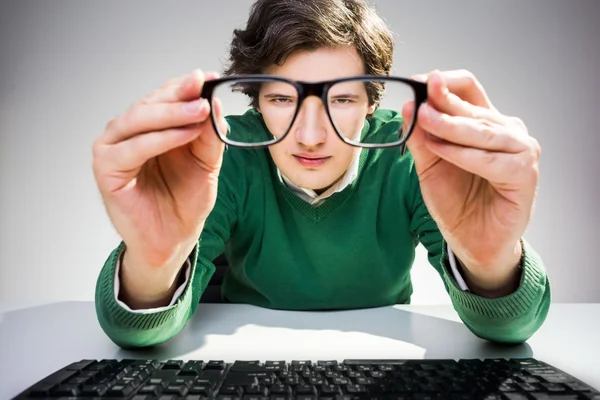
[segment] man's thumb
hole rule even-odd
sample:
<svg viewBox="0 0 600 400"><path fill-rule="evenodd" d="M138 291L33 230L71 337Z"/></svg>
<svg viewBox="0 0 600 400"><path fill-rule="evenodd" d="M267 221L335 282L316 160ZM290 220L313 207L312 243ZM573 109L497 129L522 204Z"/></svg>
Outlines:
<svg viewBox="0 0 600 400"><path fill-rule="evenodd" d="M427 139L425 131L415 123L411 134L407 142L407 146L415 162L418 173L432 163L437 156L428 149L425 144ZM407 129L409 124L413 121L414 111L414 102L411 101L404 104L402 111L402 115L404 123L403 129Z"/></svg>
<svg viewBox="0 0 600 400"><path fill-rule="evenodd" d="M201 131L199 136L192 143L192 150L195 156L203 162L207 167L211 168L220 167L222 161L222 157L225 145L215 130L212 119L214 115L210 115L200 126ZM210 113L214 113L215 123L221 136L227 136L228 125L223 115L223 109L219 100L214 98L211 105L212 109Z"/></svg>

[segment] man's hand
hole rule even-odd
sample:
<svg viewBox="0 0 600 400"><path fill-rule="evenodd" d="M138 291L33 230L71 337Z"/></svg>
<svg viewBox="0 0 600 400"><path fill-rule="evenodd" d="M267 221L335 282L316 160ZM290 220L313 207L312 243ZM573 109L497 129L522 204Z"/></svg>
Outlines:
<svg viewBox="0 0 600 400"><path fill-rule="evenodd" d="M219 77L216 73L205 74L199 69L185 76L174 78L134 103L128 110L108 123L104 132L95 140L93 148L93 169L96 181L111 221L127 247L120 272L121 284L120 296L130 306L136 308L149 308L161 305L173 295L181 267L196 244L206 220L216 201L219 174L223 156L224 144L215 133L210 119L211 107L206 100L199 98L204 82ZM215 102L220 125L226 124L219 105Z"/></svg>
<svg viewBox="0 0 600 400"><path fill-rule="evenodd" d="M463 267L465 280L474 293L488 297L499 297L511 293L518 287L520 274L518 267L522 251L520 240L529 222L533 206L539 173L538 166L541 150L537 141L529 135L525 124L518 118L504 115L495 109L478 80L468 71L435 72L413 77L428 83L428 102L420 107L417 124L407 145L414 158L424 201L445 239ZM405 120L409 120L415 106L412 102L404 105L403 114Z"/></svg>

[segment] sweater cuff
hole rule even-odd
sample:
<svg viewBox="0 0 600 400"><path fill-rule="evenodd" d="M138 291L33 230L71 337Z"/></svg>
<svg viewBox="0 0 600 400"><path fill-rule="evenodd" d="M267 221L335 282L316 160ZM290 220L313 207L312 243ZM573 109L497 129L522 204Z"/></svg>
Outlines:
<svg viewBox="0 0 600 400"><path fill-rule="evenodd" d="M482 297L461 289L453 277L450 266L446 243L444 243L442 257L442 264L444 272L444 279L448 287L449 294L455 309L472 314L501 319L506 318L515 318L525 313L535 305L544 291L547 277L540 257L526 241L522 238L522 255L520 267L522 271L519 286L514 292L505 296L493 299Z"/></svg>
<svg viewBox="0 0 600 400"><path fill-rule="evenodd" d="M447 248L449 263L452 273L452 275L460 288L465 291L469 291L470 290L464 279L458 269L458 262L452 250L448 244Z"/></svg>
<svg viewBox="0 0 600 400"><path fill-rule="evenodd" d="M187 313L180 310L182 304L190 304L190 298L192 295L192 285L188 283L187 286L172 306L163 308L159 310L154 309L133 311L122 306L120 301L115 297L115 274L120 255L125 250L125 246L122 241L119 246L112 251L100 273L96 289L96 307L100 323L110 329L141 329L145 330L157 328L167 321L179 323L172 318L186 318ZM194 276L198 254L198 245L196 245L191 253L189 258L191 262L189 276Z"/></svg>

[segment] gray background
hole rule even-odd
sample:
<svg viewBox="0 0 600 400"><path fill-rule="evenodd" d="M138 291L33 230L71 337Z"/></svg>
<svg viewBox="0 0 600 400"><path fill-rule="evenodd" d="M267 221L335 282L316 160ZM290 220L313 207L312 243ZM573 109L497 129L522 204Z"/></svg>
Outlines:
<svg viewBox="0 0 600 400"><path fill-rule="evenodd" d="M0 7L0 300L38 302L93 299L96 278L105 260L119 240L108 219L94 181L91 166L93 140L102 133L108 120L124 111L132 102L170 78L198 68L220 71L232 30L245 22L250 0L190 1L92 1L3 0ZM501 112L521 117L543 148L538 203L526 237L544 258L552 281L554 302L600 302L600 269L595 254L600 242L598 201L600 136L598 130L600 79L600 2L592 0L467 1L379 0L375 4L396 33L395 73L408 76L436 69L467 68L476 74ZM414 303L450 303L440 281L420 246L413 274L415 285Z"/></svg>

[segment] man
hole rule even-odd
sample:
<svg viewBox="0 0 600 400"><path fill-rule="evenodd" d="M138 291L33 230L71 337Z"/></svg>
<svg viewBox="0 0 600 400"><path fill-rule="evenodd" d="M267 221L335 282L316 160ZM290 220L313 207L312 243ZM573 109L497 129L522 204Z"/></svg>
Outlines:
<svg viewBox="0 0 600 400"><path fill-rule="evenodd" d="M94 173L109 215L123 241L108 257L97 281L96 302L99 322L109 337L122 348L155 345L176 336L191 316L214 270L213 260L224 251L231 266L223 287L225 300L281 309L339 309L373 307L409 302L412 291L410 276L415 246L420 242L427 248L431 265L440 273L457 313L473 333L487 340L515 343L528 339L544 322L550 302L549 281L541 259L522 237L531 214L538 177L539 146L519 119L503 115L495 109L476 79L465 71L436 72L413 78L427 82L428 102L420 105L408 144L409 152L403 155L396 149L366 149L343 142L340 130L369 137L392 137L412 120L416 101L397 104L398 112L377 108L377 90L367 90L326 100L310 95L296 109L292 106L299 97L267 83L250 93L252 109L241 115L223 115L224 104L197 98L205 82L217 79L217 74L199 72L172 80L132 106L125 114L111 121L94 145ZM267 74L299 82L318 82L358 75L389 75L393 49L391 35L382 20L362 0L313 0L300 2L258 0L252 8L246 29L235 31L227 75ZM222 137L242 138L273 137L278 142L262 148L225 147ZM333 100L341 107L358 106L353 112L335 114Z"/></svg>

